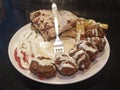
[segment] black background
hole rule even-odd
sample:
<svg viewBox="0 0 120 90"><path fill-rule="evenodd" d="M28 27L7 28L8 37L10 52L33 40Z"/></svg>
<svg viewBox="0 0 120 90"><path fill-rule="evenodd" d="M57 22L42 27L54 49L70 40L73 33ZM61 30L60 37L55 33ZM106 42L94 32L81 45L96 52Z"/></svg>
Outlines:
<svg viewBox="0 0 120 90"><path fill-rule="evenodd" d="M94 19L97 21L102 22L109 24L109 28L106 32L107 36L106 36L109 42L110 46L110 56L108 61L104 68L98 73L92 77L86 80L74 84L66 85L51 85L39 83L31 80L25 77L18 72L12 65L8 56L8 47L9 41L15 32L23 26L28 23L29 23L29 13L32 11L40 9L49 9L51 8L49 0L2 0L3 2L5 12L5 16L0 24L0 90L49 90L47 89L59 90L63 89L67 90L71 89L78 90L76 89L83 90L119 90L120 88L120 83L119 85L120 79L120 61L119 57L120 51L120 24L120 1L118 0L61 0L57 1L58 7L60 9L64 9L72 11L72 12L81 17L89 18Z"/></svg>

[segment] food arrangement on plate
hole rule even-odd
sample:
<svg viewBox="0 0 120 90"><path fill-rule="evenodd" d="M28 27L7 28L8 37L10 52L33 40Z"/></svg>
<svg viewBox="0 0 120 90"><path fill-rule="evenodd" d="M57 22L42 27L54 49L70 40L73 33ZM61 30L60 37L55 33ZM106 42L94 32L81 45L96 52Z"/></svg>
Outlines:
<svg viewBox="0 0 120 90"><path fill-rule="evenodd" d="M38 10L31 13L30 14L30 23L24 26L19 30L18 30L12 38L9 44L8 50L10 59L14 67L21 73L31 79L40 82L51 84L67 84L76 82L84 80L92 76L102 69L103 67L106 63L108 59L110 50L108 41L107 40L105 32L108 28L108 25L104 23L96 22L95 20L82 18L77 16L71 12L69 11L61 10L57 12L58 25L59 31L59 35L64 47L64 52L57 54L54 51L54 44L56 35L55 28L55 20L53 12L52 11L54 10Z"/></svg>
<svg viewBox="0 0 120 90"><path fill-rule="evenodd" d="M75 74L75 73L79 71L83 72L89 70L91 66L91 63L93 63L101 52L102 53L104 54L104 49L106 45L105 32L106 29L108 29L108 25L103 23L97 22L94 20L90 19L80 18L75 15L69 11L59 11L58 13L59 33L62 40L65 48L65 52L61 54L57 55L54 55L53 48L53 44L55 36L56 36L54 28L54 24L51 10L37 10L39 11L32 12L30 15L31 24L31 28L28 32L23 32L21 37L23 37L16 43L15 44L14 53L14 57L16 61L21 69L28 70L39 78L42 79L48 79L53 77L53 79L56 75L58 73L63 76L68 76L68 77Z"/></svg>

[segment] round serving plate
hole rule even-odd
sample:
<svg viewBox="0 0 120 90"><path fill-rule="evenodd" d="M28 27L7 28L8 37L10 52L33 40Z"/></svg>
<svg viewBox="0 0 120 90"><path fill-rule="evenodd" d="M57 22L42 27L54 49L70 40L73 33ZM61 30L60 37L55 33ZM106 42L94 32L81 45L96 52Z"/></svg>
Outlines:
<svg viewBox="0 0 120 90"><path fill-rule="evenodd" d="M33 74L28 70L23 70L25 69L20 68L14 57L14 52L15 48L14 44L20 40L21 38L21 33L22 35L24 31L25 32L31 30L31 25L30 23L26 25L19 29L13 36L10 41L8 48L8 52L10 60L12 64L16 69L18 71L23 75L26 76L26 77L38 82L43 83L52 84L56 84L60 85L65 84L69 84L78 82L82 81L91 77L97 73L104 67L108 60L110 53L110 47L107 39L105 36L106 44L104 51L98 55L99 56L95 59L98 59L94 61L91 66L89 70L85 71L79 71L73 75L68 77L66 76L62 76L58 74L54 77L49 79L46 79L42 80L38 79L38 77ZM67 44L66 46L68 46Z"/></svg>

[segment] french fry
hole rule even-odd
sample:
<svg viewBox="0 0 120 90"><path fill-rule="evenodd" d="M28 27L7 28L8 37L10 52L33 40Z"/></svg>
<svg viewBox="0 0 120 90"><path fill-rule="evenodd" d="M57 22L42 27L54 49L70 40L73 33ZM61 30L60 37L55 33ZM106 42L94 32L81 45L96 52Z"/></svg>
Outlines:
<svg viewBox="0 0 120 90"><path fill-rule="evenodd" d="M109 25L108 24L100 23L99 26L104 29L108 29Z"/></svg>
<svg viewBox="0 0 120 90"><path fill-rule="evenodd" d="M85 26L84 25L85 19L81 18L76 22L76 30L77 32L76 41L75 45L76 44L80 41L81 37L83 37L85 33Z"/></svg>
<svg viewBox="0 0 120 90"><path fill-rule="evenodd" d="M92 19L90 19L87 21L91 24L96 23L96 21Z"/></svg>
<svg viewBox="0 0 120 90"><path fill-rule="evenodd" d="M75 32L76 28L72 28L72 29L66 31L59 36L64 37L68 37L75 38L76 36L76 30Z"/></svg>
<svg viewBox="0 0 120 90"><path fill-rule="evenodd" d="M76 31L81 33L84 34L85 32L84 21L82 20L80 20L76 22Z"/></svg>
<svg viewBox="0 0 120 90"><path fill-rule="evenodd" d="M92 24L95 23L96 23L96 21L91 19L87 20L86 18L85 20L84 24L85 22L84 26L87 27Z"/></svg>

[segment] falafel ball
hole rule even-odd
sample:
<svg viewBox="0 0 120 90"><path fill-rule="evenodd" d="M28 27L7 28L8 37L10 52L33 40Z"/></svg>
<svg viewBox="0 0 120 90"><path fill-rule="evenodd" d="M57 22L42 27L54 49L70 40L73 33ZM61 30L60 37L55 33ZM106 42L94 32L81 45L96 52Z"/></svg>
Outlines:
<svg viewBox="0 0 120 90"><path fill-rule="evenodd" d="M69 55L75 59L80 71L82 71L86 70L90 68L91 60L90 62L89 56L84 50L80 49L72 49L69 51Z"/></svg>
<svg viewBox="0 0 120 90"><path fill-rule="evenodd" d="M60 56L56 56L55 63L57 67L59 73L62 75L66 76L70 76L77 72L78 68L78 67L74 59L67 55L58 55Z"/></svg>
<svg viewBox="0 0 120 90"><path fill-rule="evenodd" d="M54 60L50 59L51 58L42 57L38 57L33 60L32 61L29 69L30 69L31 72L36 75L40 78L45 78L43 79L47 78L50 78L55 76L57 72L56 68L54 64Z"/></svg>

